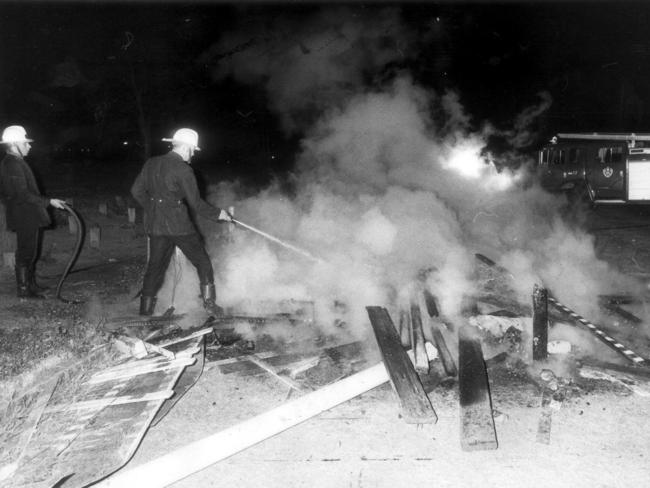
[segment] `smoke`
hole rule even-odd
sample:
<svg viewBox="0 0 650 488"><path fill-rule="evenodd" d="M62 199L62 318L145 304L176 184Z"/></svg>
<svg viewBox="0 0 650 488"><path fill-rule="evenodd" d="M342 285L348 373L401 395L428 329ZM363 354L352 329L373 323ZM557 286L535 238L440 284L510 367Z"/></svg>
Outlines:
<svg viewBox="0 0 650 488"><path fill-rule="evenodd" d="M534 142L536 135L531 128L540 116L549 109L552 103L552 98L549 92L543 91L538 93L540 100L539 104L528 107L518 114L514 120L513 129L507 132L508 140L512 147L517 149L529 146Z"/></svg>
<svg viewBox="0 0 650 488"><path fill-rule="evenodd" d="M271 110L280 115L285 132L293 133L311 123L325 107L335 104L340 98L355 93L358 87L391 63L403 60L410 56L412 36L402 23L397 9L368 10L339 7L319 10L307 15L269 17L268 12L248 20L247 24L224 33L219 42L212 46L199 59L200 63L214 65L212 75L216 81L229 77L244 84L265 87Z"/></svg>
<svg viewBox="0 0 650 488"><path fill-rule="evenodd" d="M302 138L293 176L295 192L288 196L277 183L252 196L236 185L219 187L210 201L220 206L235 205L236 217L318 257L318 263L243 229L236 230L223 245L211 247L218 279L219 302L234 309L251 310L252 302L278 302L289 299L313 301L318 324L335 328L343 320L366 333L366 305L383 305L393 309L404 304L418 279L424 278L446 316L460 314L465 297L476 293L474 252L482 252L511 271L517 298L529 304L534 283L546 285L557 297L588 316L600 293L626 290L634 285L596 257L593 238L578 227L568 225L560 215L566 201L547 193L532 182L525 167L512 171L507 164L498 168L484 155L488 137L496 132L488 123L477 131L462 104L462 95L453 91L438 94L416 83L407 72L394 71L386 77L385 65L399 59L411 39L395 10L385 9L373 17L352 15L348 8L320 11L309 19L276 18L224 36L203 58L217 62L214 73L216 80L231 76L240 82L261 85L288 132L300 129ZM513 127L502 131L514 149L530 144L535 120L552 103L547 93L539 93L541 101L513 118Z"/></svg>

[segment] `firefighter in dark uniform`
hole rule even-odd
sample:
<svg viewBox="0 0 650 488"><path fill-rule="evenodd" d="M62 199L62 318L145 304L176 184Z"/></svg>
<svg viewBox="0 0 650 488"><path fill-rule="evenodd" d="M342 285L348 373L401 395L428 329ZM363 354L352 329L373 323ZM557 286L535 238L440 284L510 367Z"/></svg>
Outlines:
<svg viewBox="0 0 650 488"><path fill-rule="evenodd" d="M157 293L163 283L165 274L175 248L178 247L195 267L198 273L204 307L211 315L219 315L223 312L216 304L213 268L200 236L190 216L190 212L215 221L231 222L231 217L227 211L209 205L200 196L195 176L190 166L193 153L198 150L198 134L193 130L185 128L177 130L171 139L166 138L162 139L172 143L172 150L166 154L150 158L144 165L132 186L131 193L144 210L144 227L149 239L150 253L141 293L140 315L152 315L155 307Z"/></svg>
<svg viewBox="0 0 650 488"><path fill-rule="evenodd" d="M20 126L9 126L3 131L1 143L6 146L6 155L0 163L0 196L6 208L6 220L8 229L16 232L17 242L15 257L15 270L18 298L44 298L39 293L42 289L35 283L35 266L37 258L41 228L50 225L51 221L47 211L48 204L63 210L65 201L57 199L52 199L42 196L33 173L31 169L24 159L29 153L33 140L27 138L25 129Z"/></svg>

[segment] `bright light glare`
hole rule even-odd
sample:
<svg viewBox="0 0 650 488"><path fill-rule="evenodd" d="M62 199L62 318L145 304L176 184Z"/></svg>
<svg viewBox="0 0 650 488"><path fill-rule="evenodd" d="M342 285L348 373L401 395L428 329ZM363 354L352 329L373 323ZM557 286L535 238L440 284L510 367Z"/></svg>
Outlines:
<svg viewBox="0 0 650 488"><path fill-rule="evenodd" d="M487 190L503 191L511 187L518 178L518 174L513 174L509 170L505 169L499 172L492 161L487 160L480 155L481 151L481 146L470 141L467 141L457 146L450 148L449 157L442 161L443 168L453 171L466 179L479 180L478 183Z"/></svg>
<svg viewBox="0 0 650 488"><path fill-rule="evenodd" d="M484 174L486 163L479 155L477 148L471 147L457 147L452 148L450 156L447 160L443 162L444 167L455 171L462 176L472 179L478 179Z"/></svg>

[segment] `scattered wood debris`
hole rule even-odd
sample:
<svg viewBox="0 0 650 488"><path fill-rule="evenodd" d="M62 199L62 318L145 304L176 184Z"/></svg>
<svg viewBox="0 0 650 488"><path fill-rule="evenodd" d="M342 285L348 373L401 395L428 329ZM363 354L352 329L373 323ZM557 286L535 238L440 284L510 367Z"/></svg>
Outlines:
<svg viewBox="0 0 650 488"><path fill-rule="evenodd" d="M35 411L41 411L24 448L11 477L6 479L15 487L28 486L32 488L58 486L67 488L85 486L106 476L121 467L130 459L160 407L175 393L173 388L186 366L197 361L189 352L196 352L203 336L185 342L185 348L174 351L174 358L149 355L144 359L127 358L108 368L89 375L84 371L58 382L53 392Z"/></svg>

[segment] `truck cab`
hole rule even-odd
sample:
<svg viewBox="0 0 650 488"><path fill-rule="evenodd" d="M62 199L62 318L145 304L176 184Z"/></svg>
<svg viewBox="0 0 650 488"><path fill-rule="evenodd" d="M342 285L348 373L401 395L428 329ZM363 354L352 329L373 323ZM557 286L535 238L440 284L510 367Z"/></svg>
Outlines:
<svg viewBox="0 0 650 488"><path fill-rule="evenodd" d="M543 187L551 191L561 191L583 195L596 204L637 204L650 203L650 134L578 133L559 133L539 151L538 162L539 175Z"/></svg>

